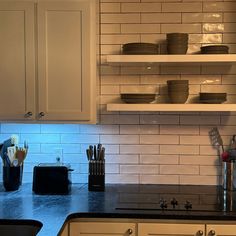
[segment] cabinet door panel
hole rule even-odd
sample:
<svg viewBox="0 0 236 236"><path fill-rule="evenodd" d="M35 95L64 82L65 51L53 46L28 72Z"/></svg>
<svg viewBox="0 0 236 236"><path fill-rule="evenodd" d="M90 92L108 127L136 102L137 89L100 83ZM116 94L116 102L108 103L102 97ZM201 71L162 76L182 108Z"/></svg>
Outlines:
<svg viewBox="0 0 236 236"><path fill-rule="evenodd" d="M32 112L34 115L35 107L35 63L34 56L35 58L34 47L34 3L26 2L1 2L0 6L0 70L1 74L0 79L1 84L0 101L0 119L24 119L24 117L27 112ZM33 117L32 115L29 119Z"/></svg>
<svg viewBox="0 0 236 236"><path fill-rule="evenodd" d="M69 227L70 236L92 236L96 235L103 236L135 236L135 224L133 223L110 223L82 222L72 222L74 223L70 223L70 229ZM131 231L133 232L131 234L130 230Z"/></svg>
<svg viewBox="0 0 236 236"><path fill-rule="evenodd" d="M205 226L201 224L182 224L156 223L142 223L138 224L138 234L142 236L150 236L148 235L157 236L169 236L173 235L190 236L201 235L199 234L200 232L204 233L202 235L206 235L204 234L205 230Z"/></svg>
<svg viewBox="0 0 236 236"><path fill-rule="evenodd" d="M89 1L86 2L59 2L55 3L51 2L42 2L38 4L38 62L39 68L38 72L39 88L39 112L44 112L45 116L41 119L52 120L89 120L91 115L90 106L91 101L90 94L91 96L90 47L90 8Z"/></svg>
<svg viewBox="0 0 236 236"><path fill-rule="evenodd" d="M214 231L216 236L236 236L236 225L207 225L207 236L212 236L211 230L212 231Z"/></svg>

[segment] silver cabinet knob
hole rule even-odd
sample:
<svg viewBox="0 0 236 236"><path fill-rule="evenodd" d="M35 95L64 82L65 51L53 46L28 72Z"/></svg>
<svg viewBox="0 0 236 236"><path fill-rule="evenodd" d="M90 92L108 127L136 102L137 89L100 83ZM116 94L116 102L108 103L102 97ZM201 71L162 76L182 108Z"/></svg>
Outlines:
<svg viewBox="0 0 236 236"><path fill-rule="evenodd" d="M40 112L39 115L40 117L44 117L45 115L45 113L44 112Z"/></svg>
<svg viewBox="0 0 236 236"><path fill-rule="evenodd" d="M197 232L197 236L202 236L204 234L202 230L200 230Z"/></svg>
<svg viewBox="0 0 236 236"><path fill-rule="evenodd" d="M130 236L133 232L133 230L132 229L128 229L127 231Z"/></svg>
<svg viewBox="0 0 236 236"><path fill-rule="evenodd" d="M213 230L212 229L209 233L210 236L212 236L216 235L216 232Z"/></svg>
<svg viewBox="0 0 236 236"><path fill-rule="evenodd" d="M26 113L25 116L27 118L32 116L33 114L33 113L29 111L29 112Z"/></svg>

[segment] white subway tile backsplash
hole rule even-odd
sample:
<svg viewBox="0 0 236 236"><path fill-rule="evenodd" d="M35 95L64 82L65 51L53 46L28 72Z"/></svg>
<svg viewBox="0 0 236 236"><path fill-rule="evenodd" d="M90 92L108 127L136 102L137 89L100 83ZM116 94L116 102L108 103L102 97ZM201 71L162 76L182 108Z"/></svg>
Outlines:
<svg viewBox="0 0 236 236"><path fill-rule="evenodd" d="M141 16L141 23L180 23L181 21L181 14L179 13L142 13ZM130 23L128 22L127 22L125 23Z"/></svg>
<svg viewBox="0 0 236 236"><path fill-rule="evenodd" d="M217 23L204 23L202 27L203 33L217 33L230 32L231 29L232 31L232 25L227 25L226 27L226 25L222 23L223 24Z"/></svg>
<svg viewBox="0 0 236 236"><path fill-rule="evenodd" d="M157 125L121 125L120 128L120 133L123 134L159 134L159 126Z"/></svg>
<svg viewBox="0 0 236 236"><path fill-rule="evenodd" d="M180 123L182 124L203 125L219 125L220 123L220 117L218 116L194 116L188 115L184 115L180 117Z"/></svg>
<svg viewBox="0 0 236 236"><path fill-rule="evenodd" d="M200 166L200 175L201 175L205 176L203 175L210 176L208 175L217 176L221 175L221 166Z"/></svg>
<svg viewBox="0 0 236 236"><path fill-rule="evenodd" d="M138 144L139 142L139 136L137 135L100 135L100 142L106 144Z"/></svg>
<svg viewBox="0 0 236 236"><path fill-rule="evenodd" d="M220 150L221 153L221 148L219 146L215 147L211 145L205 146L207 145L204 145L200 146L200 155L213 155L211 156L215 155L217 156Z"/></svg>
<svg viewBox="0 0 236 236"><path fill-rule="evenodd" d="M195 155L200 154L199 151L199 147L196 143L195 145L160 145L160 154L166 155L169 154L184 154Z"/></svg>
<svg viewBox="0 0 236 236"><path fill-rule="evenodd" d="M179 161L179 156L177 155L147 155L143 154L141 155L140 156L140 163L145 164L150 164L148 165L155 164L175 164L177 165Z"/></svg>
<svg viewBox="0 0 236 236"><path fill-rule="evenodd" d="M235 43L236 39L236 34L234 33L224 33L223 36L223 41L222 42L226 44L233 43Z"/></svg>
<svg viewBox="0 0 236 236"><path fill-rule="evenodd" d="M191 3L163 3L162 6L162 11L165 12L201 12L202 10L202 4L201 2L197 3L193 3L193 2Z"/></svg>
<svg viewBox="0 0 236 236"><path fill-rule="evenodd" d="M159 145L120 145L120 153L123 154L159 154Z"/></svg>
<svg viewBox="0 0 236 236"><path fill-rule="evenodd" d="M161 165L160 168L160 174L169 175L173 175L171 174L178 175L190 175L199 174L199 166L195 165Z"/></svg>
<svg viewBox="0 0 236 236"><path fill-rule="evenodd" d="M74 124L42 124L41 127L41 133L55 133L53 134L62 133L78 133L80 130L80 125Z"/></svg>
<svg viewBox="0 0 236 236"><path fill-rule="evenodd" d="M139 82L139 75L129 75L125 76L115 75L110 76L112 75L105 76L107 75L103 75L102 77L101 75L101 82L102 86L104 84L108 85L106 84L112 85L117 84L115 85L126 84L138 84Z"/></svg>
<svg viewBox="0 0 236 236"><path fill-rule="evenodd" d="M120 155L108 154L110 155L106 155L106 163L110 163L125 164L138 164L139 162L139 156L137 155L127 154L129 155Z"/></svg>
<svg viewBox="0 0 236 236"><path fill-rule="evenodd" d="M167 96L166 81L173 79L188 79L190 86L190 95L188 101L196 100L199 92L228 92L228 103L236 102L236 65L230 65L187 65L152 65L148 68L144 65L126 66L111 66L106 63L106 55L122 54L122 45L131 42L147 42L159 44L159 53L166 54L166 34L172 32L184 32L189 33L188 53L199 53L201 45L226 44L230 47L230 53L236 53L236 2L232 0L227 1L217 0L101 0L100 7L101 11L100 18L100 50L101 54L99 112L99 121L97 125L70 124L28 124L0 123L0 138L1 142L7 139L13 134L19 134L21 146L26 138L29 143L29 152L25 162L23 182L32 182L32 176L33 166L43 162L51 163L55 161L55 149L63 148L63 161L72 165L75 170L72 174L72 182L87 183L88 179L87 173L88 169L86 150L90 144L94 145L101 142L106 149L106 183L161 184L172 184L215 185L220 184L219 180L221 173L219 153L220 147L213 147L210 141L209 132L212 127L217 126L222 137L226 149L229 145L232 135L236 134L236 112L218 112L107 112L106 104L112 102L121 102L120 93L157 93L157 102L167 102Z"/></svg>
<svg viewBox="0 0 236 236"><path fill-rule="evenodd" d="M162 24L161 27L161 32L164 33L180 32L181 33L201 33L202 31L202 29L201 24L194 23L190 24L175 24L171 23L173 24Z"/></svg>
<svg viewBox="0 0 236 236"><path fill-rule="evenodd" d="M85 143L98 143L99 141L99 135L88 134L84 135L86 134L62 134L61 137L61 142L63 143L67 143L71 144L78 143L84 144Z"/></svg>
<svg viewBox="0 0 236 236"><path fill-rule="evenodd" d="M61 139L60 141L60 134L21 134L21 141L24 142L24 140L28 142L29 144L34 143L60 143Z"/></svg>
<svg viewBox="0 0 236 236"><path fill-rule="evenodd" d="M235 18L236 20L236 13L230 12L224 12L224 22L236 22Z"/></svg>
<svg viewBox="0 0 236 236"><path fill-rule="evenodd" d="M222 2L217 2L209 3L211 2L207 3L208 2L204 3L203 4L203 12L236 12L236 5L235 1L226 2L220 1Z"/></svg>
<svg viewBox="0 0 236 236"><path fill-rule="evenodd" d="M179 116L177 115L140 115L140 123L143 124L179 124Z"/></svg>
<svg viewBox="0 0 236 236"><path fill-rule="evenodd" d="M101 3L100 6L100 12L103 13L113 13L120 12L121 10L120 3Z"/></svg>
<svg viewBox="0 0 236 236"><path fill-rule="evenodd" d="M223 18L223 14L221 13L204 13L200 12L200 13L193 12L191 13L182 13L182 22L185 23L197 23L212 22L210 23L215 22L219 23L222 22ZM225 20L225 15L224 17L224 22Z"/></svg>
<svg viewBox="0 0 236 236"><path fill-rule="evenodd" d="M140 183L143 184L157 184L155 183L162 184L179 184L179 176L177 175L141 175L140 178Z"/></svg>
<svg viewBox="0 0 236 236"><path fill-rule="evenodd" d="M116 13L109 14L111 13L107 13L105 14L101 14L101 21L102 25L104 23L140 23L140 14L134 13L132 14L124 13L120 14Z"/></svg>
<svg viewBox="0 0 236 236"><path fill-rule="evenodd" d="M180 178L180 182L178 182L182 185L197 185L201 184L208 185L220 185L220 184L218 176L214 176L206 175L203 176L199 175L180 175L179 178Z"/></svg>
<svg viewBox="0 0 236 236"><path fill-rule="evenodd" d="M222 34L220 33L206 33L202 34L191 34L189 37L189 42L192 43L198 43L198 44L200 43L205 45L206 44L221 44L223 40ZM199 51L200 53L200 48L199 46L199 50L195 50L195 52Z"/></svg>
<svg viewBox="0 0 236 236"><path fill-rule="evenodd" d="M179 144L179 137L176 135L152 135L148 134L150 135L140 135L140 143L143 144Z"/></svg>
<svg viewBox="0 0 236 236"><path fill-rule="evenodd" d="M180 138L180 144L189 145L193 145L197 143L197 144L202 145L209 145L211 144L209 136L202 136L186 135L181 135Z"/></svg>
<svg viewBox="0 0 236 236"><path fill-rule="evenodd" d="M121 32L121 29L120 24L102 24L101 29L101 34L117 34ZM102 50L101 50L102 52L104 51Z"/></svg>
<svg viewBox="0 0 236 236"><path fill-rule="evenodd" d="M121 33L127 34L132 33L160 33L160 24L121 24Z"/></svg>
<svg viewBox="0 0 236 236"><path fill-rule="evenodd" d="M190 125L161 125L160 128L160 134L171 134L176 135L174 134L184 135L189 135L187 134L195 135L193 134L198 135L199 133L199 128L198 126Z"/></svg>
<svg viewBox="0 0 236 236"><path fill-rule="evenodd" d="M105 179L105 183L120 184L138 184L139 182L139 175L135 174L106 174Z"/></svg>
<svg viewBox="0 0 236 236"><path fill-rule="evenodd" d="M23 124L7 123L2 123L1 126L1 133L40 133L40 125L34 124Z"/></svg>
<svg viewBox="0 0 236 236"><path fill-rule="evenodd" d="M216 155L184 155L180 155L180 164L184 165L188 165L192 164L197 165L211 166L218 165L220 164L219 159L220 158Z"/></svg>
<svg viewBox="0 0 236 236"><path fill-rule="evenodd" d="M135 34L121 34L123 35L109 34L111 35L106 34L101 37L101 44L123 44L131 42L138 42L140 41L140 37L137 33Z"/></svg>
<svg viewBox="0 0 236 236"><path fill-rule="evenodd" d="M121 6L121 12L161 12L162 8L162 5L159 3L122 3Z"/></svg>
<svg viewBox="0 0 236 236"><path fill-rule="evenodd" d="M112 95L116 94L120 94L120 87L117 85L113 86L115 85L111 86L113 85L103 85L105 86L101 86L101 95L105 95L109 94Z"/></svg>
<svg viewBox="0 0 236 236"><path fill-rule="evenodd" d="M159 172L159 166L151 165L121 165L120 168L120 173L123 174L158 174Z"/></svg>
<svg viewBox="0 0 236 236"><path fill-rule="evenodd" d="M101 123L104 124L139 124L139 116L137 115L102 115L101 118Z"/></svg>

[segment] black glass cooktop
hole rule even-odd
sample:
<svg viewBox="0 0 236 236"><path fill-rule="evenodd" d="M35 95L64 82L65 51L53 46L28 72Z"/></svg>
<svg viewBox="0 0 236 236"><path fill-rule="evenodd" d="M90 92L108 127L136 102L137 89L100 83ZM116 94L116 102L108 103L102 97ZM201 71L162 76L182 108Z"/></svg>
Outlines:
<svg viewBox="0 0 236 236"><path fill-rule="evenodd" d="M130 188L125 187L120 189L118 193L118 198L115 210L150 211L202 211L200 212L206 211L210 212L223 211L236 211L236 192L223 191L222 187L208 186L186 186L167 185L169 186L161 185L142 185L138 187L134 187L130 186Z"/></svg>

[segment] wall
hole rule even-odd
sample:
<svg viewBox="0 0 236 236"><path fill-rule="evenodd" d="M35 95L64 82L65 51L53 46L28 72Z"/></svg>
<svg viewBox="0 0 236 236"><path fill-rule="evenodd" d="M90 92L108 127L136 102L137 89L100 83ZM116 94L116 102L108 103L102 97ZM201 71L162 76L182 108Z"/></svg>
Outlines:
<svg viewBox="0 0 236 236"><path fill-rule="evenodd" d="M170 79L188 79L190 83L190 95L188 103L197 97L199 92L216 91L228 93L228 103L236 101L236 93L235 66L203 66L197 65L173 66L152 66L148 71L146 67L134 66L111 67L105 64L105 58L107 54L121 54L122 44L130 42L155 42L159 44L161 53L165 53L165 35L169 32L188 32L190 37L189 49L188 53L195 53L199 51L201 45L223 43L229 45L231 54L236 52L236 1L164 0L101 0L101 52L102 56L101 79L101 88L100 123L96 125L34 124L10 124L2 123L0 127L0 137L1 141L9 137L12 133L19 134L21 142L28 139L30 150L24 168L24 182L32 182L32 167L41 162L53 162L55 158L55 148L63 148L63 156L64 162L69 162L75 170L73 174L73 182L87 183L87 162L85 151L89 144L94 144L101 142L106 148L106 183L173 184L199 184L214 185L219 184L220 164L217 152L211 145L208 133L213 126L218 126L225 145L229 143L231 136L236 133L236 124L235 113L199 112L172 113L160 112L139 113L131 112L106 112L106 103L120 101L120 93L131 92L139 92L158 93L158 102L166 101L166 81Z"/></svg>

